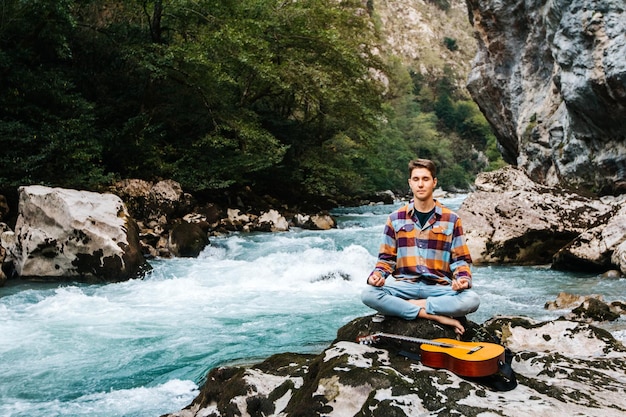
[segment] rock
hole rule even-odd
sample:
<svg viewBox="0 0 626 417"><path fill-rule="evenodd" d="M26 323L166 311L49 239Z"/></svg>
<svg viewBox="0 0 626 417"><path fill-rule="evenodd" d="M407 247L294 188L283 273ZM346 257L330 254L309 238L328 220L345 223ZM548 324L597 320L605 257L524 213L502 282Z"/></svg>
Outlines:
<svg viewBox="0 0 626 417"><path fill-rule="evenodd" d="M322 213L312 215L300 214L294 215L292 222L295 227L300 227L305 229L314 230L329 230L336 227L336 221L331 215Z"/></svg>
<svg viewBox="0 0 626 417"><path fill-rule="evenodd" d="M620 316L620 314L612 311L609 305L596 298L590 298L582 303L580 306L572 310L572 316L579 321L582 320L592 322L612 321L617 320Z"/></svg>
<svg viewBox="0 0 626 417"><path fill-rule="evenodd" d="M570 186L603 194L625 193L626 167L626 125L623 121L626 113L626 15L623 0L604 0L598 3L585 0L556 0L549 2L538 0L504 2L495 0L467 0L469 15L478 44L478 51L472 63L467 88L493 128L505 161L524 169L534 181L548 185Z"/></svg>
<svg viewBox="0 0 626 417"><path fill-rule="evenodd" d="M111 188L111 192L119 196L125 203L134 219L147 223L153 220L157 220L161 225L165 225L171 217L181 213L186 213L191 210L193 202L193 197L184 192L180 184L172 180L165 180L154 183L137 179L126 179L114 184Z"/></svg>
<svg viewBox="0 0 626 417"><path fill-rule="evenodd" d="M181 222L173 227L169 235L168 244L168 248L172 255L179 257L197 257L209 243L206 229L204 229L197 223Z"/></svg>
<svg viewBox="0 0 626 417"><path fill-rule="evenodd" d="M592 271L603 272L615 265L621 268L620 261L612 263L612 256L619 245L626 240L626 203L621 203L621 208L607 222L587 230L561 249L554 255L552 264L555 269L581 271Z"/></svg>
<svg viewBox="0 0 626 417"><path fill-rule="evenodd" d="M395 417L425 415L477 417L486 415L519 416L523 406L523 415L546 415L547 409L552 417L569 417L573 415L623 415L626 405L623 387L626 383L626 349L606 332L587 324L558 320L553 322L535 323L516 317L492 319L475 330L475 334L498 335L513 354L511 366L517 375L518 386L506 393L498 392L494 381L497 376L482 378L462 378L447 370L428 368L415 359L399 352L405 347L391 344L365 345L353 342L356 335L381 329L406 334L433 328L428 336L447 334L447 330L421 320L410 322L386 319L381 323L373 323L370 316L354 320L339 331L337 339L319 355L285 353L272 356L263 362L247 367L218 367L209 372L198 396L186 409L166 415L170 417L265 416L354 416Z"/></svg>
<svg viewBox="0 0 626 417"><path fill-rule="evenodd" d="M280 214L277 210L272 209L267 212L262 213L257 219L255 223L254 230L263 231L269 231L274 232L285 231L289 230L289 224L285 217Z"/></svg>
<svg viewBox="0 0 626 417"><path fill-rule="evenodd" d="M609 270L605 272L602 275L603 278L618 278L622 277L622 275L620 271L618 270Z"/></svg>
<svg viewBox="0 0 626 417"><path fill-rule="evenodd" d="M19 187L18 217L12 242L7 248L7 257L19 277L23 278L47 280L73 280L93 282L108 282L125 280L136 277L144 272L149 266L142 255L136 223L130 216L122 200L115 195L40 186Z"/></svg>
<svg viewBox="0 0 626 417"><path fill-rule="evenodd" d="M7 279L6 272L5 274L4 268L6 253L5 246L7 246L10 239L14 238L14 233L10 229L5 223L0 223L0 288L4 285Z"/></svg>
<svg viewBox="0 0 626 417"><path fill-rule="evenodd" d="M617 320L621 314L624 314L623 303L617 301L610 304L604 303L602 295L587 295L583 296L560 292L555 301L546 303L544 308L551 310L572 309L570 313L564 316L567 320L589 322L600 322Z"/></svg>
<svg viewBox="0 0 626 417"><path fill-rule="evenodd" d="M331 216L327 214L315 214L310 217L310 228L314 230L329 230L336 227L336 223L335 219Z"/></svg>
<svg viewBox="0 0 626 417"><path fill-rule="evenodd" d="M625 242L620 243L615 250L611 256L611 261L614 265L618 265L620 270L623 275L626 275L626 240Z"/></svg>
<svg viewBox="0 0 626 417"><path fill-rule="evenodd" d="M577 295L564 292L560 292L554 301L547 302L544 307L549 310L554 310L569 309L578 306L587 301L591 299L595 299L601 301L604 299L601 295Z"/></svg>
<svg viewBox="0 0 626 417"><path fill-rule="evenodd" d="M476 190L466 198L457 212L461 218L473 262L477 264L489 263L545 264L551 262L556 252L588 229L606 221L614 212L614 206L597 199L588 198L553 187L548 187L535 183L520 169L509 166L496 171L479 174L475 182Z"/></svg>

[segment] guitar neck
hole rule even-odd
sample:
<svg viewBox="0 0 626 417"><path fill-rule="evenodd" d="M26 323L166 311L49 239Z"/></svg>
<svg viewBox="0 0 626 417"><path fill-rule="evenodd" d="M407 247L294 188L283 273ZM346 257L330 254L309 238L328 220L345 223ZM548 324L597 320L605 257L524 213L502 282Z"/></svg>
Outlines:
<svg viewBox="0 0 626 417"><path fill-rule="evenodd" d="M425 339L418 338L407 336L393 334L383 333L377 333L375 336L393 339L406 341L421 344L425 344L449 348L456 346L452 344Z"/></svg>

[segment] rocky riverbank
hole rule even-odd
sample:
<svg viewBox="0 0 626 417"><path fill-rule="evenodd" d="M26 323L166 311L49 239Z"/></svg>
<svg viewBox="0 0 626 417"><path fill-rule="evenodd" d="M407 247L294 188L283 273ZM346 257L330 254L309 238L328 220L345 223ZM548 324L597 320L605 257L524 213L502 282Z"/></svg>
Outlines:
<svg viewBox="0 0 626 417"><path fill-rule="evenodd" d="M238 194L225 202L201 202L183 190L178 183L168 180L153 183L141 180L124 180L102 193L35 186L21 187L14 227L2 222L12 210L6 203L0 205L0 259L3 265L0 283L10 278L102 282L118 281L138 276L148 269L150 258L195 257L210 243L211 236L236 232L282 232L294 227L309 229L326 230L336 227L335 219L326 211L314 206L317 212L290 207L267 196L259 197L252 194ZM597 198L588 197L556 187L550 187L533 182L520 168L506 167L500 170L478 175L472 191L459 209L474 263L548 264L557 269L588 271L615 276L626 275L626 200L625 196ZM396 197L387 191L357 203L392 203Z"/></svg>
<svg viewBox="0 0 626 417"><path fill-rule="evenodd" d="M321 230L337 227L334 219L326 210L313 213L295 211L268 197L260 198L252 194L238 195L231 207L211 202L200 203L191 195L184 192L179 184L170 180L153 183L141 180L124 180L102 193L37 186L20 187L16 219L13 228L1 221L12 213L8 204L0 205L0 260L3 266L0 276L0 285L8 278L39 280L67 280L93 282L114 282L139 276L149 269L149 260L158 257L196 257L210 242L211 236L234 232L277 232L286 231L293 227ZM382 193L381 199L389 197Z"/></svg>
<svg viewBox="0 0 626 417"><path fill-rule="evenodd" d="M494 415L517 417L521 415L561 416L584 415L623 416L626 412L626 347L598 326L607 321L598 311L611 310L624 314L625 303L589 307L585 300L575 309L587 319L578 321L575 314L555 321L536 323L521 317L496 317L480 326L467 321L463 340L478 342L499 342L508 349L505 361L510 363L513 374L497 374L485 377L461 377L446 369L436 369L425 366L419 360L419 345L410 341L382 338L378 344L366 345L356 343L359 337L381 333L429 339L455 337L452 329L444 329L427 320L407 321L395 318L376 320L371 316L358 318L339 329L336 340L318 355L277 354L260 363L245 367L218 367L209 372L198 396L187 408L166 417L287 416L343 416L412 417L418 415L441 416L461 415L467 417ZM552 303L562 307L574 299L566 293Z"/></svg>

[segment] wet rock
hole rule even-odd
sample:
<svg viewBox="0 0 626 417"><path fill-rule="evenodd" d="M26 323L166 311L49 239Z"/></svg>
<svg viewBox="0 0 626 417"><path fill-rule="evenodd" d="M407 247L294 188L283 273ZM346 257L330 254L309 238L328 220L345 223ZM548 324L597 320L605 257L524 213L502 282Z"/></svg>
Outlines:
<svg viewBox="0 0 626 417"><path fill-rule="evenodd" d="M169 235L168 244L168 248L173 256L182 257L197 257L209 243L209 239L207 234L207 230L201 227L201 225L197 223L181 222L173 227Z"/></svg>
<svg viewBox="0 0 626 417"><path fill-rule="evenodd" d="M618 278L622 277L622 275L621 271L615 270L609 270L605 272L602 275L603 278Z"/></svg>
<svg viewBox="0 0 626 417"><path fill-rule="evenodd" d="M261 214L257 219L253 226L253 230L274 232L285 231L289 230L289 224L285 217L276 210L273 209L268 211Z"/></svg>
<svg viewBox="0 0 626 417"><path fill-rule="evenodd" d="M620 262L612 263L612 257L620 244L626 241L626 202L614 203L619 208L607 221L587 230L580 235L561 249L554 255L552 264L555 269L566 270L585 271L605 271L617 265L621 267Z"/></svg>
<svg viewBox="0 0 626 417"><path fill-rule="evenodd" d="M140 275L149 267L144 258L140 247L137 224L129 214L122 200L115 195L40 186L20 187L18 213L14 236L3 236L3 240L11 240L7 248L7 260L11 262L17 275L22 278L46 280L72 280L104 282L126 280Z"/></svg>
<svg viewBox="0 0 626 417"><path fill-rule="evenodd" d="M336 227L336 221L331 215L323 213L311 215L301 214L295 214L292 220L294 226L312 230L329 230Z"/></svg>
<svg viewBox="0 0 626 417"><path fill-rule="evenodd" d="M575 319L584 320L591 322L613 321L619 318L621 314L611 311L610 306L600 300L593 298L591 298L582 303L580 306L572 310L572 314Z"/></svg>
<svg viewBox="0 0 626 417"><path fill-rule="evenodd" d="M415 332L425 332L424 337L448 336L450 329L439 328L431 322L419 320L412 322L386 318L383 322L373 322L371 317L362 317L354 320L339 330L337 339L319 355L277 354L260 363L246 367L220 367L210 371L198 397L184 410L166 415L170 417L262 416L358 416L395 417L423 415L458 415L473 417L488 415L519 416L522 408L527 415L545 415L548 409L551 416L594 415L618 416L626 412L626 397L622 394L625 383L626 349L606 332L587 324L562 320L540 323L531 322L524 318L502 317L490 320L482 326L469 325L475 338L479 335L497 337L513 352L512 366L517 376L518 386L506 393L498 392L487 379L462 378L446 370L429 368L405 354L398 354L406 347L401 344L383 344L365 345L354 342L355 336L377 331L394 332L416 336Z"/></svg>
<svg viewBox="0 0 626 417"><path fill-rule="evenodd" d="M623 303L616 301L610 304L605 303L601 295L577 295L561 292L554 301L549 302L545 304L545 308L549 310L556 310L569 309L572 311L563 317L573 321L596 322L613 321L618 319L624 312L622 307Z"/></svg>

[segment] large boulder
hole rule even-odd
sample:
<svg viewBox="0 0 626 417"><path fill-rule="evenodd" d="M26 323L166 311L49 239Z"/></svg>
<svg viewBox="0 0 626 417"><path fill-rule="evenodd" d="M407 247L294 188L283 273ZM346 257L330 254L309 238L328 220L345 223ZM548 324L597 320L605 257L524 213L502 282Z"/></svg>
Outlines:
<svg viewBox="0 0 626 417"><path fill-rule="evenodd" d="M479 174L475 182L476 190L465 199L458 211L461 218L472 258L475 264L488 263L542 264L550 263L555 253L582 233L593 227L604 224L616 212L616 206L597 199L589 198L554 187L548 187L534 182L520 169L510 166L497 171Z"/></svg>
<svg viewBox="0 0 626 417"><path fill-rule="evenodd" d="M626 272L626 264L618 259L612 259L620 244L626 241L626 202L622 202L619 211L615 214L604 224L588 229L556 253L553 259L553 265L554 269L581 271L605 271L616 266Z"/></svg>
<svg viewBox="0 0 626 417"><path fill-rule="evenodd" d="M500 317L489 321L482 326L470 326L470 333L478 340L498 337L511 353L511 367L517 376L518 386L499 375L477 378L463 378L445 369L434 369L423 365L413 353L420 350L404 342L367 345L356 343L355 337L380 331L428 338L450 336L448 332L427 321L386 320L381 323L369 317L359 317L340 329L337 339L319 355L285 353L274 355L261 363L246 367L218 367L209 372L198 396L186 409L166 415L170 417L265 416L336 416L409 417L424 415L473 417L491 415L516 417L522 415L549 415L553 417L584 415L622 416L626 410L626 397L622 394L626 381L626 349L608 333L589 324L565 320L537 323L518 317Z"/></svg>
<svg viewBox="0 0 626 417"><path fill-rule="evenodd" d="M493 128L504 158L509 163L525 169L533 180L548 185L567 185L604 194L626 193L626 127L624 121L626 106L626 11L623 0L553 0L548 2L541 0L508 1L490 0L467 0L469 15L478 44L478 49L467 84L468 89Z"/></svg>
<svg viewBox="0 0 626 417"><path fill-rule="evenodd" d="M106 282L126 280L137 276L149 267L141 253L136 223L131 217L121 199L115 195L40 186L19 187L18 215L14 233L3 233L3 245L7 250L7 257L13 265L15 273L21 278L44 280L74 280L94 282Z"/></svg>

